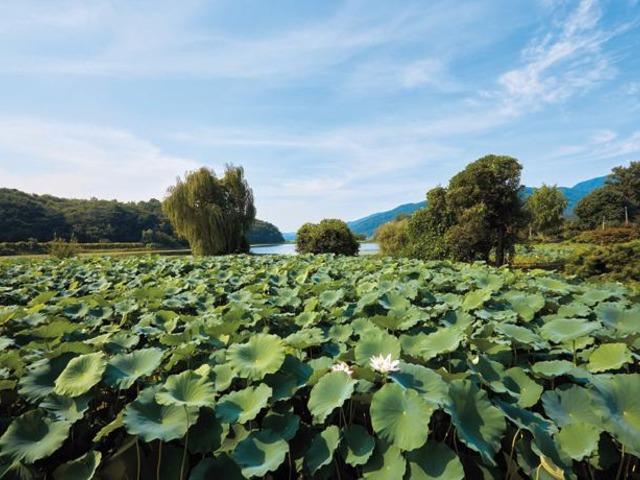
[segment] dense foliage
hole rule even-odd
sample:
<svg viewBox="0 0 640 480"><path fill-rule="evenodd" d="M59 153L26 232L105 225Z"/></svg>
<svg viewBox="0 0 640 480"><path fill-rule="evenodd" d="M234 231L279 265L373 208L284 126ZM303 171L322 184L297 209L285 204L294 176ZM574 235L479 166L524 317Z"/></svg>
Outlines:
<svg viewBox="0 0 640 480"><path fill-rule="evenodd" d="M223 177L217 178L213 170L203 167L198 170L186 173L184 180L178 178L176 185L169 188L167 196L163 202L163 209L177 234L188 241L192 252L196 255L215 255L248 252L249 246L246 236L255 219L256 210L254 204L253 193L246 180L243 168L227 165Z"/></svg>
<svg viewBox="0 0 640 480"><path fill-rule="evenodd" d="M525 208L529 218L530 237L532 233L550 235L557 235L563 225L564 217L564 212L568 204L567 198L557 186L549 186L544 183L541 187L536 189L527 199L525 204Z"/></svg>
<svg viewBox="0 0 640 480"><path fill-rule="evenodd" d="M34 477L123 479L187 478L298 477L391 479L420 478L455 480L465 478L628 478L637 471L640 454L640 377L637 359L640 352L640 307L636 297L619 284L576 283L542 271L523 273L476 264L327 256L237 257L98 259L0 263L0 416L0 466L7 478Z"/></svg>
<svg viewBox="0 0 640 480"><path fill-rule="evenodd" d="M349 228L345 222L337 219L325 219L317 224L307 223L301 226L296 234L296 250L300 253L312 253L316 254L327 253L332 253L340 255L357 255L359 248L359 244L355 235Z"/></svg>
<svg viewBox="0 0 640 480"><path fill-rule="evenodd" d="M67 238L73 236L82 244L99 242L124 243L140 242L173 247L183 247L187 244L176 236L166 216L162 211L161 201L154 199L144 202L124 202L93 199L89 200L60 198L48 195L31 195L17 190L0 188L0 243L27 242L31 244L5 245L5 251L11 250L17 253L35 253L48 249L47 245L35 244L50 241L56 236ZM276 226L257 219L247 235L250 243L278 243L284 241Z"/></svg>
<svg viewBox="0 0 640 480"><path fill-rule="evenodd" d="M640 161L631 163L628 167L619 166L613 169L604 186L595 190L581 200L575 208L575 213L584 228L595 228L600 225L611 226L619 225L629 221L633 221L640 216Z"/></svg>
<svg viewBox="0 0 640 480"><path fill-rule="evenodd" d="M635 240L640 238L640 228L635 226L621 227L614 227L602 229L595 229L582 232L572 240L579 243L590 243L602 245L614 244L615 243L624 243Z"/></svg>
<svg viewBox="0 0 640 480"><path fill-rule="evenodd" d="M588 254L575 254L570 256L567 267L567 271L585 278L594 277L600 277L627 282L632 281L640 282L640 240L636 240L628 243L616 243L592 249Z"/></svg>
<svg viewBox="0 0 640 480"><path fill-rule="evenodd" d="M410 248L409 219L405 217L381 225L376 231L374 237L379 246L381 254L387 256L410 256Z"/></svg>

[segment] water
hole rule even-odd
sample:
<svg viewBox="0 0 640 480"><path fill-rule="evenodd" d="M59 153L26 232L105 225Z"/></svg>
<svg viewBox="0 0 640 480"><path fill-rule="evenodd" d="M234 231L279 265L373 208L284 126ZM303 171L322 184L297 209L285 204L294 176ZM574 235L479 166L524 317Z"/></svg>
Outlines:
<svg viewBox="0 0 640 480"><path fill-rule="evenodd" d="M296 255L295 244L289 243L283 244L251 246L251 253L258 254L267 254L290 255ZM360 255L374 254L379 251L378 243L368 242L360 244Z"/></svg>

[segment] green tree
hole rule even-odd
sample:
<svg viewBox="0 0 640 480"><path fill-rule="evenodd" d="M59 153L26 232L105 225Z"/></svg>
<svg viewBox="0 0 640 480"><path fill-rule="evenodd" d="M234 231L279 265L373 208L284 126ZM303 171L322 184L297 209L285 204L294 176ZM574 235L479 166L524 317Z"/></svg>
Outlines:
<svg viewBox="0 0 640 480"><path fill-rule="evenodd" d="M640 213L640 161L630 162L628 167L619 166L612 169L612 173L608 178L606 184L621 194L624 199L624 205L627 209L627 215L630 220L637 218Z"/></svg>
<svg viewBox="0 0 640 480"><path fill-rule="evenodd" d="M376 230L374 238L379 245L382 255L389 256L407 256L408 250L410 244L409 229L409 222L408 218L400 218L382 225Z"/></svg>
<svg viewBox="0 0 640 480"><path fill-rule="evenodd" d="M604 224L606 226L613 226L622 224L625 220L625 207L628 206L628 202L623 193L616 188L610 185L606 185L593 191L579 201L574 209L574 213L577 217L579 226L584 229L593 229L599 227Z"/></svg>
<svg viewBox="0 0 640 480"><path fill-rule="evenodd" d="M459 260L489 260L491 252L495 252L495 260L498 265L505 263L506 255L513 250L517 238L516 234L519 227L523 224L524 214L520 197L521 189L520 182L521 166L515 158L505 156L487 155L469 165L451 179L447 188L438 187L430 191L427 196L427 207L415 213L410 221L409 231L412 243L412 255L421 258L451 258Z"/></svg>
<svg viewBox="0 0 640 480"><path fill-rule="evenodd" d="M228 165L222 178L217 178L213 171L203 167L198 170L186 173L184 180L178 178L176 185L169 188L168 194L163 203L163 210L169 219L176 233L188 241L194 255L213 255L248 252L248 245L246 235L255 218L256 211L254 206L253 193L244 176L244 170L240 167Z"/></svg>
<svg viewBox="0 0 640 480"><path fill-rule="evenodd" d="M527 200L525 204L525 208L529 216L529 221L530 231L545 234L557 234L563 225L564 219L564 211L567 207L568 203L567 199L557 186L550 186L543 184L540 188L536 189L533 193Z"/></svg>
<svg viewBox="0 0 640 480"><path fill-rule="evenodd" d="M326 253L330 253L355 256L359 250L359 244L355 235L348 227L346 223L337 219L324 219L319 224L307 223L301 226L296 235L296 248L299 253L311 253L315 254Z"/></svg>

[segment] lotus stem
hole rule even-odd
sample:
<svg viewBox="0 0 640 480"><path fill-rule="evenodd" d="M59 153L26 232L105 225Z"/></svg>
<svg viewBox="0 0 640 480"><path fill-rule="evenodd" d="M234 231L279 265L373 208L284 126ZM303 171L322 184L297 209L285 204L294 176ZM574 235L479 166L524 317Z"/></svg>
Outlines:
<svg viewBox="0 0 640 480"><path fill-rule="evenodd" d="M162 444L163 446L162 440L159 440L158 454L158 458L156 474L156 480L160 480L161 465L162 459Z"/></svg>
<svg viewBox="0 0 640 480"><path fill-rule="evenodd" d="M136 480L140 480L141 468L140 450L139 441L138 437L136 437L136 442L135 440L136 448L137 469L136 472Z"/></svg>
<svg viewBox="0 0 640 480"><path fill-rule="evenodd" d="M577 367L577 355L576 346L576 342L577 341L573 340L573 362Z"/></svg>
<svg viewBox="0 0 640 480"><path fill-rule="evenodd" d="M513 438L511 446L511 450L509 456L509 462L507 466L507 480L510 480L512 474L511 469L512 471L512 464L514 449L521 431L521 428L518 428Z"/></svg>
<svg viewBox="0 0 640 480"><path fill-rule="evenodd" d="M622 444L621 455L620 461L616 475L615 479L618 480L620 479L620 476L623 470L624 463L625 457L625 446L626 445Z"/></svg>
<svg viewBox="0 0 640 480"><path fill-rule="evenodd" d="M183 455L181 464L180 477L181 480L184 478L184 469L185 469L187 453L189 436L189 414L188 409L186 404L184 405L187 423L187 429L185 437L185 442L183 451Z"/></svg>

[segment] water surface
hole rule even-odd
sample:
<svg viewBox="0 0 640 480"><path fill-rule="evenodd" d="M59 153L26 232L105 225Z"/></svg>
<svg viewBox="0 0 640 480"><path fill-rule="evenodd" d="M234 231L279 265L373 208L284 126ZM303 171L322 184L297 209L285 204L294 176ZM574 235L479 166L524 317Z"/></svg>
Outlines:
<svg viewBox="0 0 640 480"><path fill-rule="evenodd" d="M291 243L285 243L283 244L262 245L252 246L251 249L251 253L258 254L268 254L291 255L296 255L295 244ZM378 253L379 247L377 243L370 242L360 243L360 253L361 255Z"/></svg>

